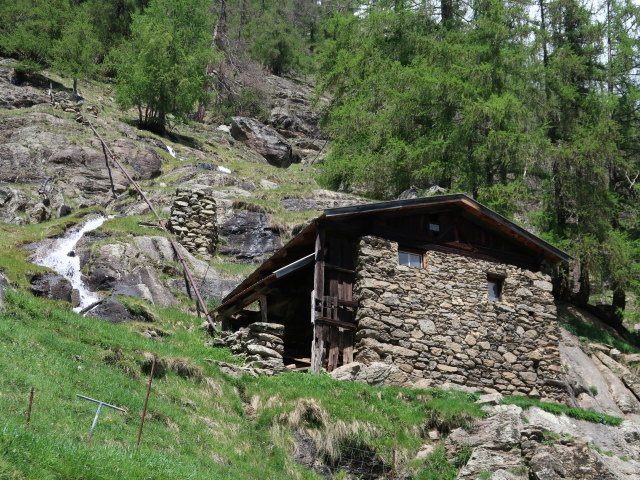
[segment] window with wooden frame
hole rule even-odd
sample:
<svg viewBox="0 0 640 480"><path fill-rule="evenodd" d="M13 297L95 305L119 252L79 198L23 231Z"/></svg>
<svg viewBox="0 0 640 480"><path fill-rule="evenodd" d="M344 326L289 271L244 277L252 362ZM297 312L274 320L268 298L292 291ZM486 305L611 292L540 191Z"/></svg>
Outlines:
<svg viewBox="0 0 640 480"><path fill-rule="evenodd" d="M496 302L501 302L505 277L497 274L487 273L487 284L488 300Z"/></svg>
<svg viewBox="0 0 640 480"><path fill-rule="evenodd" d="M404 265L417 268L423 268L423 253L415 250L410 249L400 248L398 254L398 262L400 265Z"/></svg>

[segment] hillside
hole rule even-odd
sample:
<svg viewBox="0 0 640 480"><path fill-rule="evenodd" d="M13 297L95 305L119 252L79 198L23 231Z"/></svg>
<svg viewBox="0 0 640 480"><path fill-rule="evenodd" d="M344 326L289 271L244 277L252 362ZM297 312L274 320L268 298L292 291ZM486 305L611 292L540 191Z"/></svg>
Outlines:
<svg viewBox="0 0 640 480"><path fill-rule="evenodd" d="M243 360L221 347L214 347L189 295L164 231L157 229L145 203L114 168L114 197L100 144L88 126L76 121L79 112L91 121L149 196L162 218L169 219L178 187L204 192L215 202L220 246L215 254L183 252L209 305L213 306L261 261L325 208L362 203L359 197L324 190L317 185L314 163L324 152L315 134L295 135L289 140L299 162L284 168L272 165L250 145L211 125L181 124L164 137L134 127L131 112L120 113L110 99L111 86L95 82L81 86L85 101L81 106L69 101L64 79L50 73L28 75L19 86L10 82L12 61L2 61L0 87L5 102L0 113L1 184L0 271L3 310L0 314L0 406L4 423L0 433L0 478L196 478L272 479L277 478L390 478L393 464L395 478L437 479L516 478L640 478L640 434L636 347L583 312L570 306L563 312L563 366L571 375L576 409L519 397L479 396L483 393L375 386L303 373L279 374L242 367ZM74 295L63 279L28 261L55 247L55 241L95 215L109 216L97 229L85 234L73 249L87 287L111 298L86 317L73 313ZM311 104L293 100L310 94L303 82L267 76L273 87L273 109L296 103L297 117L314 118ZM152 356L159 358L140 449L134 447ZM91 445L86 438L96 408L75 395L83 394L126 409L123 415L103 408ZM24 425L31 387L36 389L30 426ZM46 94L50 80L54 86L54 104ZM584 464L591 472L580 477Z"/></svg>

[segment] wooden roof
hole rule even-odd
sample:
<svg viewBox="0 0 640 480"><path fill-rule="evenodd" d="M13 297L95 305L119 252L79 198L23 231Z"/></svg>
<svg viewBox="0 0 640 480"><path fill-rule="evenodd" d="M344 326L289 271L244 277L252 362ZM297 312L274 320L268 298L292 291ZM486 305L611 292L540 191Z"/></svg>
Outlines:
<svg viewBox="0 0 640 480"><path fill-rule="evenodd" d="M353 206L328 209L321 215L315 219L283 247L260 266L233 290L213 312L222 311L239 299L244 298L289 273L308 264L308 257L313 251L318 226L348 228L366 217L382 215L408 215L440 210L444 208L458 208L489 229L497 231L536 254L555 264L570 260L569 255L464 194L450 194L437 196L382 202Z"/></svg>

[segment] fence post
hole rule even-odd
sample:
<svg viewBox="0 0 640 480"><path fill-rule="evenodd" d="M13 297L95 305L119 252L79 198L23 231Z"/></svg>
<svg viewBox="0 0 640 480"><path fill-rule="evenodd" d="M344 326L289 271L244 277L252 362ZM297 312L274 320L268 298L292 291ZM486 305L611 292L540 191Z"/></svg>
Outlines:
<svg viewBox="0 0 640 480"><path fill-rule="evenodd" d="M141 420L137 439L136 446L140 446L142 432L145 420L148 402L151 386L155 369L156 363L156 357L154 354L147 390L143 410L141 417Z"/></svg>
<svg viewBox="0 0 640 480"><path fill-rule="evenodd" d="M31 389L29 399L29 403L27 415L26 420L26 424L30 426L30 423L32 408L34 396L34 387L31 387Z"/></svg>
<svg viewBox="0 0 640 480"><path fill-rule="evenodd" d="M396 455L397 437L397 431L394 431L393 449L392 454L392 460L391 475L390 480L394 480L395 478Z"/></svg>

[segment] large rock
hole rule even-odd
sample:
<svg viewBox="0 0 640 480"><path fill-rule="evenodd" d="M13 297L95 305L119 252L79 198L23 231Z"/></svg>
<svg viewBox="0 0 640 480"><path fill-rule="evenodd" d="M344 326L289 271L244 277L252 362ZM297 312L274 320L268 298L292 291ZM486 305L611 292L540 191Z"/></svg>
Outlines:
<svg viewBox="0 0 640 480"><path fill-rule="evenodd" d="M276 231L269 226L268 216L262 213L253 212L245 210L240 210L237 214L222 225L220 232L224 240L224 244L219 247L219 253L226 255L232 255L242 259L249 259L273 252L282 247L282 243Z"/></svg>
<svg viewBox="0 0 640 480"><path fill-rule="evenodd" d="M102 319L115 324L125 323L138 320L140 319L131 314L122 303L114 299L108 299L108 300L99 305L87 313L87 317Z"/></svg>
<svg viewBox="0 0 640 480"><path fill-rule="evenodd" d="M162 158L152 149L147 147L143 148L139 147L132 142L123 139L119 139L112 143L112 149L116 155L131 165L137 174L136 177L144 180L154 178L161 174Z"/></svg>
<svg viewBox="0 0 640 480"><path fill-rule="evenodd" d="M2 274L0 272L0 311L3 307L4 303L4 299L6 295L6 293L9 289L10 288L10 284L6 277Z"/></svg>
<svg viewBox="0 0 640 480"><path fill-rule="evenodd" d="M234 139L241 141L264 157L269 164L279 167L287 167L295 161L291 147L285 138L272 128L261 123L257 120L251 118L241 117L233 117L231 123L231 134Z"/></svg>
<svg viewBox="0 0 640 480"><path fill-rule="evenodd" d="M401 386L407 387L412 385L408 375L395 365L381 362L374 362L367 365L357 362L353 362L337 368L330 373L333 378L345 381L354 381L374 385Z"/></svg>
<svg viewBox="0 0 640 480"><path fill-rule="evenodd" d="M31 281L31 292L38 296L70 302L72 301L72 296L73 288L71 282L62 276L54 274L46 274L34 276Z"/></svg>

